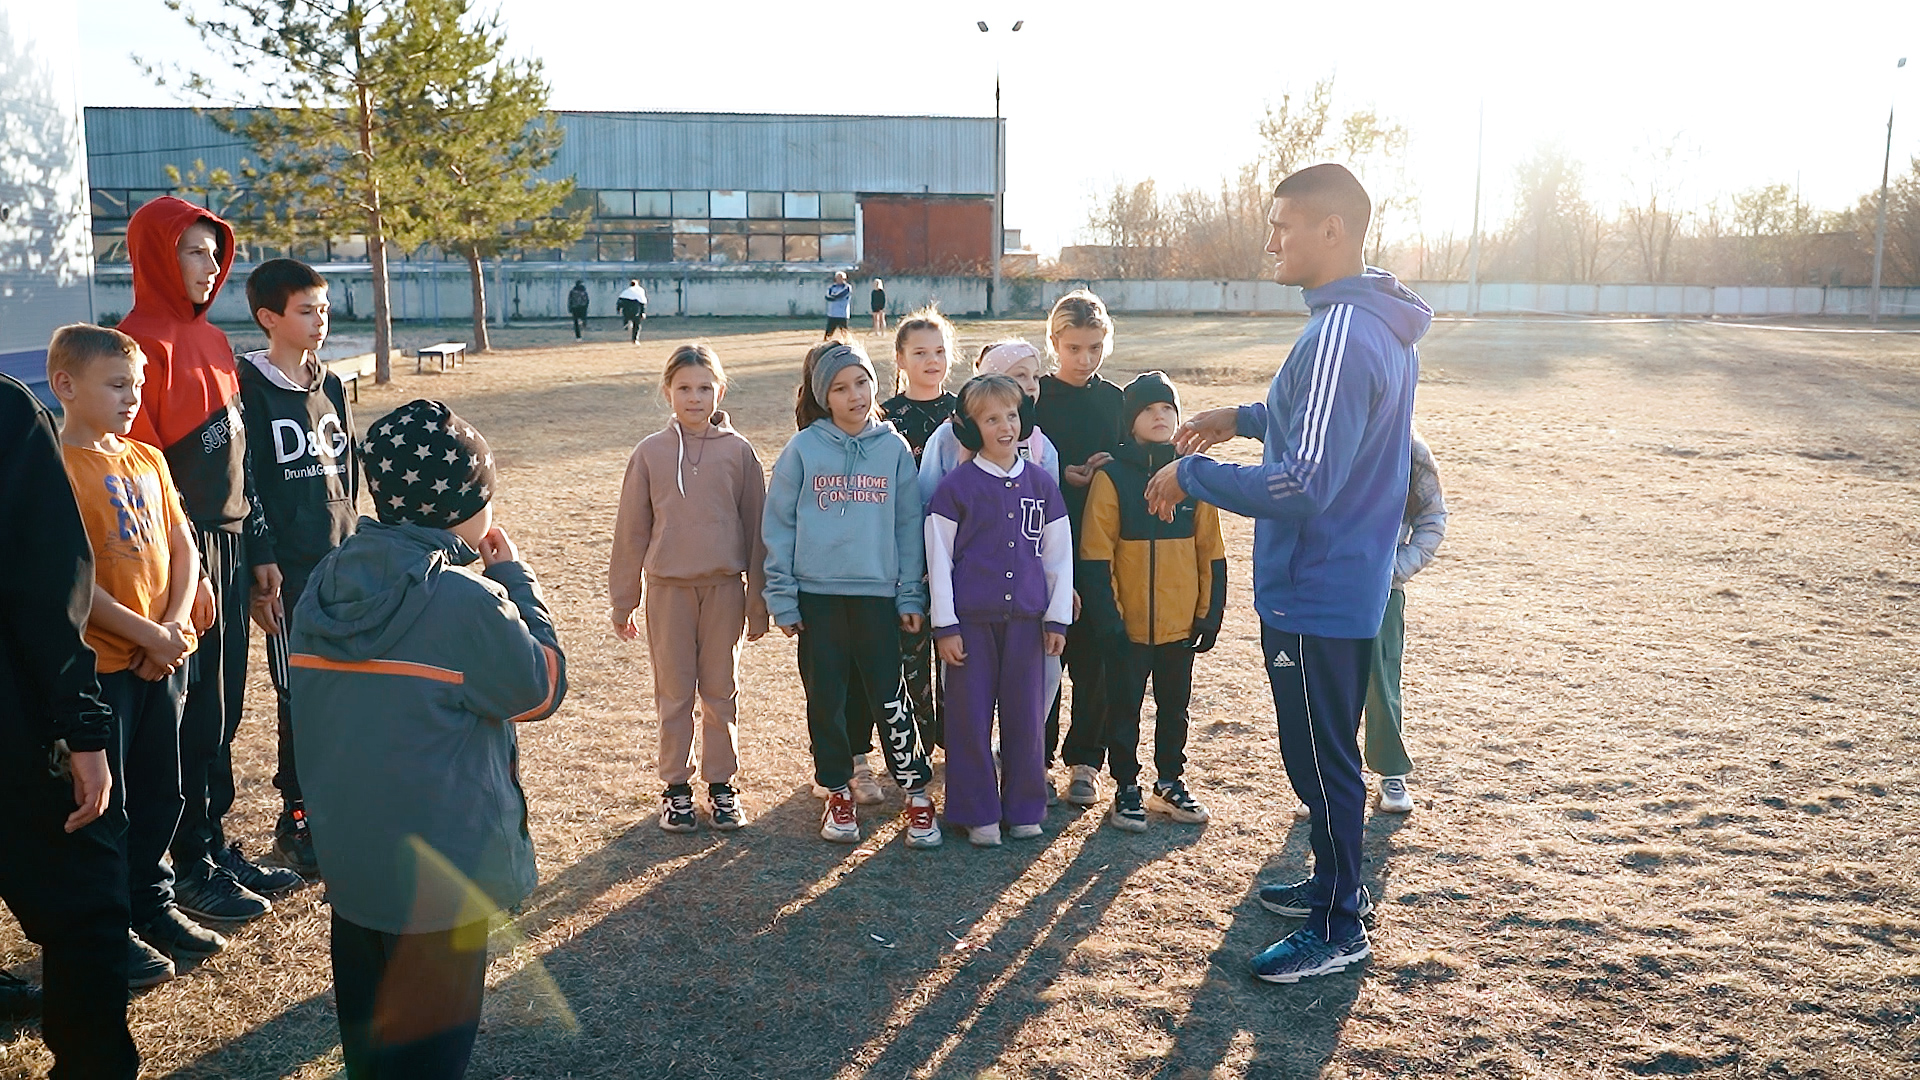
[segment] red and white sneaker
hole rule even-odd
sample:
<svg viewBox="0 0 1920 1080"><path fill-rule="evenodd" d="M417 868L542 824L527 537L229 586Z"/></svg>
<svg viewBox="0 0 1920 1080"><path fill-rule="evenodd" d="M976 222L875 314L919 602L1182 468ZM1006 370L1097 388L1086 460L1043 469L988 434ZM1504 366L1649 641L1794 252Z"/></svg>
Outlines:
<svg viewBox="0 0 1920 1080"><path fill-rule="evenodd" d="M824 840L839 843L858 843L861 838L854 804L848 791L844 788L829 792L823 815L821 835Z"/></svg>
<svg viewBox="0 0 1920 1080"><path fill-rule="evenodd" d="M923 791L908 794L905 813L907 819L906 846L913 848L934 848L942 845L943 837L938 821L933 799Z"/></svg>

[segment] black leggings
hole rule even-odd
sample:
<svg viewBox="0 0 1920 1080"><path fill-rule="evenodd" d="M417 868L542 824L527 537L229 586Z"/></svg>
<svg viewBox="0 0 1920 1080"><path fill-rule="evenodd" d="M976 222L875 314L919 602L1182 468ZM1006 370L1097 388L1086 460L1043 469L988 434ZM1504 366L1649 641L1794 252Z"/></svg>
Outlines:
<svg viewBox="0 0 1920 1080"><path fill-rule="evenodd" d="M465 1073L478 1032L485 981L487 926L484 920L448 931L403 935L377 932L344 919L337 914L332 915L330 949L345 1070L349 1080L459 1080Z"/></svg>

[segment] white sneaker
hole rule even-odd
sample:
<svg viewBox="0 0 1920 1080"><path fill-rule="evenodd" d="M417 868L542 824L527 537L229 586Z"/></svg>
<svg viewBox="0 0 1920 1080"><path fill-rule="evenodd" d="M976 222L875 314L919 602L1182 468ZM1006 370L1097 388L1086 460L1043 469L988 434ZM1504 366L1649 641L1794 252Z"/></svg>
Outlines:
<svg viewBox="0 0 1920 1080"><path fill-rule="evenodd" d="M1098 805L1102 802L1098 768L1086 765L1074 765L1065 798L1068 803L1078 806L1089 807Z"/></svg>
<svg viewBox="0 0 1920 1080"><path fill-rule="evenodd" d="M1414 810L1415 804L1408 791L1404 776L1382 776L1379 781L1376 806L1380 812L1399 814L1409 813Z"/></svg>
<svg viewBox="0 0 1920 1080"><path fill-rule="evenodd" d="M907 847L921 849L938 847L942 844L943 836L938 821L933 799L923 791L908 796L905 813L907 819L906 842Z"/></svg>
<svg viewBox="0 0 1920 1080"><path fill-rule="evenodd" d="M1305 803L1297 803L1293 810L1292 815L1295 821L1304 822L1310 820L1311 814L1310 808Z"/></svg>
<svg viewBox="0 0 1920 1080"><path fill-rule="evenodd" d="M855 760L850 786L854 803L861 805L876 805L884 802L884 795L873 773L867 755L862 755Z"/></svg>
<svg viewBox="0 0 1920 1080"><path fill-rule="evenodd" d="M860 830L853 802L845 791L834 791L829 794L823 814L821 835L824 840L839 843L858 843L860 839Z"/></svg>
<svg viewBox="0 0 1920 1080"><path fill-rule="evenodd" d="M972 845L983 847L1000 846L1002 841L999 823L968 828L968 840Z"/></svg>
<svg viewBox="0 0 1920 1080"><path fill-rule="evenodd" d="M1020 824L1009 827L1008 835L1014 839L1029 839L1041 836L1043 832L1042 826L1038 824Z"/></svg>

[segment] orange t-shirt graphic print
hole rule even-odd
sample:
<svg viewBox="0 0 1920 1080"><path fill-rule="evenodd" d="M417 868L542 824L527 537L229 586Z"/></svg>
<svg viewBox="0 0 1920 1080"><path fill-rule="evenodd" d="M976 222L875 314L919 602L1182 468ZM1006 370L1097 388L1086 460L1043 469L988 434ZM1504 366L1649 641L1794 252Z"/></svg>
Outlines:
<svg viewBox="0 0 1920 1080"><path fill-rule="evenodd" d="M111 454L82 447L62 445L65 465L95 557L95 583L121 604L156 623L164 615L169 589L172 531L186 520L163 454L146 444L123 438L120 452ZM89 623L84 638L98 655L98 672L111 673L131 667L135 644Z"/></svg>

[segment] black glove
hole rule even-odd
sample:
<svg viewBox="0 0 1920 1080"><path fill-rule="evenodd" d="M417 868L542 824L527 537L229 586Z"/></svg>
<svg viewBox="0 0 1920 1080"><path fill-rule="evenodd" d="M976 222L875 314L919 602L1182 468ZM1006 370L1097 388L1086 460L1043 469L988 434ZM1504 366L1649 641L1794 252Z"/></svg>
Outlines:
<svg viewBox="0 0 1920 1080"><path fill-rule="evenodd" d="M1218 633L1218 627L1200 626L1195 626L1189 645L1194 653L1204 653L1210 651L1215 645Z"/></svg>

